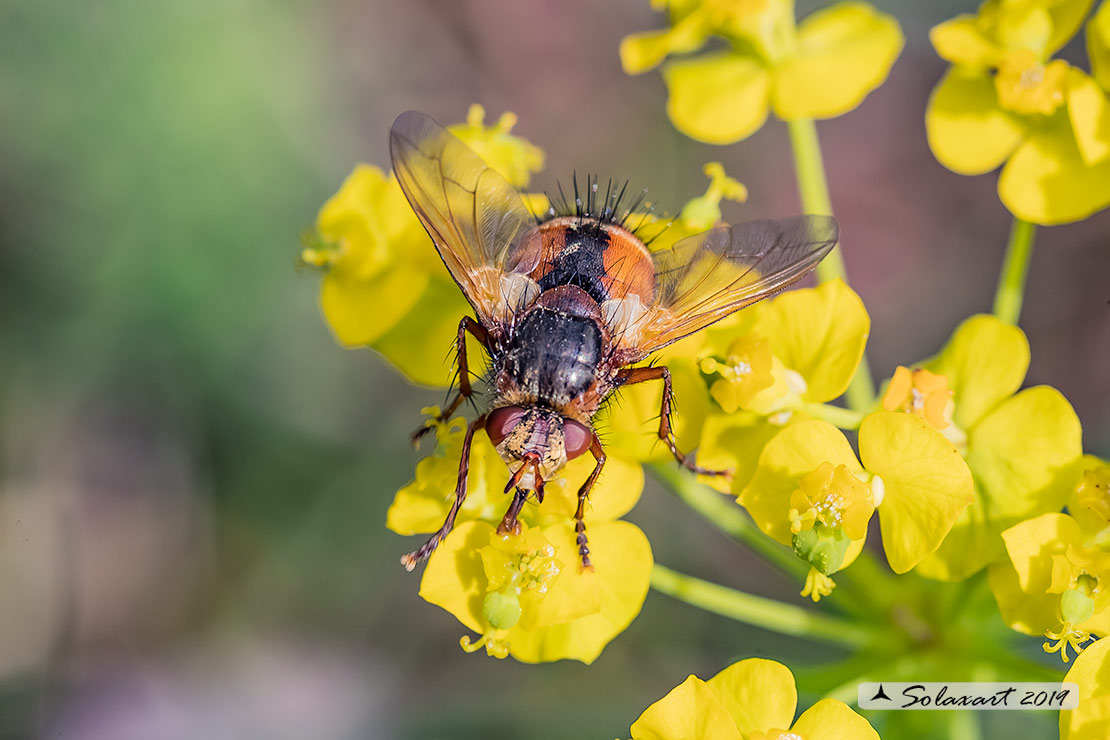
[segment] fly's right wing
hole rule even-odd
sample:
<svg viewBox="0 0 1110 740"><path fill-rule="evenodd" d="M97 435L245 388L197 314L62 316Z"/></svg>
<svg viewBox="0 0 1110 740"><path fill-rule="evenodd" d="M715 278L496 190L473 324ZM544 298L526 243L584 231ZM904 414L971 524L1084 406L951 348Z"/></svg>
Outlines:
<svg viewBox="0 0 1110 740"><path fill-rule="evenodd" d="M832 216L801 216L789 219L753 221L721 227L679 240L672 247L653 253L656 281L652 305L625 330L620 340L634 358L640 359L741 309L780 291L810 272L837 245L838 225Z"/></svg>

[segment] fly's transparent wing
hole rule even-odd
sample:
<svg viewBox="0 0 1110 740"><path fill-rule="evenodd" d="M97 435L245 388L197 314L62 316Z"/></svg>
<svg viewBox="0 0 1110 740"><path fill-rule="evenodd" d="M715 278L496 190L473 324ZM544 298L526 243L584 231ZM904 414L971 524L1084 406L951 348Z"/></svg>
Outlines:
<svg viewBox="0 0 1110 740"><path fill-rule="evenodd" d="M638 321L634 331L626 332L624 340L638 351L641 358L785 288L811 271L834 247L838 238L838 224L831 216L802 216L788 219L752 221L730 226L722 226L703 233L681 239L669 248L653 253L656 283L652 305Z"/></svg>
<svg viewBox="0 0 1110 740"><path fill-rule="evenodd" d="M528 273L535 265L521 264L522 252L517 248L526 234L535 227L536 222L515 189L472 150L432 118L421 113L410 111L399 115L391 128L390 145L393 170L403 192L432 239L444 263L484 324L501 314L505 287L501 278L508 272Z"/></svg>

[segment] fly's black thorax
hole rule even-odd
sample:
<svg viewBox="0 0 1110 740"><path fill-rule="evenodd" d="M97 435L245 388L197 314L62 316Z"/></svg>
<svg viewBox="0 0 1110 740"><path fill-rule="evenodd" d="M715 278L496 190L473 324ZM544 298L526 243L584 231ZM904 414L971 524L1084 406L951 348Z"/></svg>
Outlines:
<svg viewBox="0 0 1110 740"><path fill-rule="evenodd" d="M513 388L543 404L555 407L568 403L585 392L595 382L602 357L602 333L596 320L544 306L534 306L521 318L496 361L499 379L508 380Z"/></svg>

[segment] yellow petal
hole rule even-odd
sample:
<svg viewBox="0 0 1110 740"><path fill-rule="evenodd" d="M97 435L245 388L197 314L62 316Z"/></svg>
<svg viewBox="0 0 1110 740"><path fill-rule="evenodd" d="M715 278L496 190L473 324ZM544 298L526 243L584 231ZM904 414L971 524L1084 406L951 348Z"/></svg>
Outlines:
<svg viewBox="0 0 1110 740"><path fill-rule="evenodd" d="M696 676L690 675L686 680L660 700L648 707L631 727L631 735L634 740L738 740L744 740L730 715L722 704L716 692Z"/></svg>
<svg viewBox="0 0 1110 740"><path fill-rule="evenodd" d="M767 534L783 544L790 545L793 539L788 514L791 495L797 487L800 479L827 462L834 466L844 464L850 472L862 472L862 468L846 438L837 428L827 422L815 420L799 421L784 429L764 447L757 470L739 497L739 503L747 509L756 523Z"/></svg>
<svg viewBox="0 0 1110 740"><path fill-rule="evenodd" d="M996 43L982 32L976 16L963 14L931 28L929 35L930 40L939 56L949 62L965 66L983 68L996 66L1005 51Z"/></svg>
<svg viewBox="0 0 1110 740"><path fill-rule="evenodd" d="M1059 723L1061 740L1102 740L1110 735L1110 663L1106 660L1110 650L1110 640L1100 639L1081 653L1062 680L1078 684L1079 700L1076 710L1060 711Z"/></svg>
<svg viewBox="0 0 1110 740"><path fill-rule="evenodd" d="M1052 20L1052 32L1046 48L1046 56L1050 56L1065 46L1070 39L1077 33L1087 15L1094 0L1059 0L1048 3L1048 10Z"/></svg>
<svg viewBox="0 0 1110 740"><path fill-rule="evenodd" d="M452 282L441 264L437 270L438 274L429 280L427 287L406 315L386 333L373 342L372 347L386 357L388 361L412 382L435 387L447 387L453 376L453 346L457 336L459 321L466 315L472 315L472 310L456 284ZM484 372L488 358L484 349L468 333L467 338L468 359L471 371L480 375Z"/></svg>
<svg viewBox="0 0 1110 740"><path fill-rule="evenodd" d="M1046 593L1052 584L1053 573L1052 556L1065 553L1069 545L1081 545L1083 538L1078 524L1069 516L1058 513L1048 513L1022 522L1004 531L1002 536L1010 560L1018 575L1020 589L1024 591Z"/></svg>
<svg viewBox="0 0 1110 740"><path fill-rule="evenodd" d="M1003 619L1012 629L1026 634L1039 636L1044 634L1045 630L1056 627L1060 620L1059 612L1060 598L1058 594L1049 594L1043 591L1032 593L1022 590L1017 572L1009 562L992 565L989 569L989 584Z"/></svg>
<svg viewBox="0 0 1110 740"><path fill-rule="evenodd" d="M487 581L479 549L488 545L490 535L493 531L493 526L483 522L465 522L455 528L439 546L428 561L421 579L419 595L427 601L440 607L451 613L466 627L476 632L482 632L485 627L482 606L486 591Z"/></svg>
<svg viewBox="0 0 1110 740"><path fill-rule="evenodd" d="M755 59L730 53L717 53L669 63L663 68L663 76L669 92L667 111L675 127L687 136L710 144L730 144L745 138L760 128L767 118L770 76L765 68Z"/></svg>
<svg viewBox="0 0 1110 740"><path fill-rule="evenodd" d="M897 573L904 573L919 563L923 558L936 550L959 516L972 501L973 484L970 470L953 445L927 422L911 414L883 411L868 415L861 424L859 434L860 455L866 470L882 478L885 493L879 509L884 550L892 569Z"/></svg>
<svg viewBox="0 0 1110 740"><path fill-rule="evenodd" d="M347 347L358 347L370 344L398 325L421 299L429 279L427 274L401 265L385 270L367 279L360 276L358 266L350 259L342 256L329 270L323 279L320 300L324 316L337 341Z"/></svg>
<svg viewBox="0 0 1110 740"><path fill-rule="evenodd" d="M1110 4L1103 1L1087 26L1087 49L1093 76L1103 90L1110 91Z"/></svg>
<svg viewBox="0 0 1110 740"><path fill-rule="evenodd" d="M734 471L731 479L703 476L701 481L723 492L730 492L736 496L745 488L757 468L759 457L765 445L783 428L784 424L772 424L764 417L744 413L731 415L714 414L705 419L697 455L698 464L714 470L727 469ZM791 423L801 416L792 413L787 423Z"/></svg>
<svg viewBox="0 0 1110 740"><path fill-rule="evenodd" d="M620 455L619 451L612 450L601 473L589 496L586 511L586 521L588 525L597 522L617 519L632 509L640 497L644 484L644 473L641 465ZM587 454L569 462L556 479L545 484L545 501L535 509L539 520L545 523L566 522L571 520L577 509L578 490L592 472L596 463L592 455Z"/></svg>
<svg viewBox="0 0 1110 740"><path fill-rule="evenodd" d="M577 660L587 664L593 662L609 642L627 627L640 611L648 590L653 558L648 540L636 526L623 521L597 523L587 528L600 605L596 612L570 622L529 630L514 626L511 634L510 653L521 662L534 663L565 659Z"/></svg>
<svg viewBox="0 0 1110 740"><path fill-rule="evenodd" d="M931 95L926 113L926 127L929 144L937 160L946 167L960 174L971 175L985 173L1001 165L1017 146L1023 135L1023 124L999 107L993 82L987 72L951 67Z"/></svg>
<svg viewBox="0 0 1110 740"><path fill-rule="evenodd" d="M604 407L596 418L595 425L604 431L606 448L616 450L626 458L641 461L663 461L674 460L667 446L658 438L659 418L663 388L663 381L652 381L622 388L615 400ZM691 362L680 360L669 364L677 410L672 415L672 425L680 450L687 451L697 446L701 431L701 423L710 410L710 399L698 368ZM660 358L660 364L666 364L671 354L665 352Z"/></svg>
<svg viewBox="0 0 1110 740"><path fill-rule="evenodd" d="M955 404L954 420L960 426L966 429L971 427L998 403L1012 394L1020 387L1029 364L1030 351L1027 339L1021 330L991 315L977 315L967 319L957 327L949 341L938 355L922 364L932 372L945 376L952 391Z"/></svg>
<svg viewBox="0 0 1110 740"><path fill-rule="evenodd" d="M841 115L857 107L869 93L882 84L901 51L904 41L900 27L894 18L862 2L843 2L810 14L798 27L798 47L796 53L775 69L772 104L777 115L786 120L802 117L825 118Z"/></svg>
<svg viewBox="0 0 1110 740"><path fill-rule="evenodd" d="M976 479L975 501L961 516L935 554L926 559L917 570L925 576L960 581L988 564L1007 558L1000 532L1025 519L1063 508L1074 479L1073 466L1081 454L1080 425L1073 409L1057 390L1042 386L1026 390L1000 404L969 432L967 461Z"/></svg>
<svg viewBox="0 0 1110 740"><path fill-rule="evenodd" d="M1069 72L1068 87L1068 111L1077 144L1084 162L1088 165L1094 165L1110 156L1110 100L1095 80L1076 68L1071 68Z"/></svg>
<svg viewBox="0 0 1110 740"><path fill-rule="evenodd" d="M999 195L1004 205L1018 218L1042 225L1060 224L1081 220L1110 205L1110 158L1089 167L1082 157L1068 116L1061 110L1040 127L1032 131L1027 139L1015 152L1001 173L998 184Z"/></svg>
<svg viewBox="0 0 1110 740"><path fill-rule="evenodd" d="M806 740L879 740L879 736L866 719L859 715L843 702L833 699L823 699L804 712L792 728L792 732Z"/></svg>
<svg viewBox="0 0 1110 740"><path fill-rule="evenodd" d="M846 390L863 355L870 328L870 318L859 296L839 279L833 279L814 289L795 290L781 295L762 308L756 319L756 331L771 339L772 350L784 366L801 374L808 386L802 397L811 402L827 402L840 396Z"/></svg>
<svg viewBox="0 0 1110 740"><path fill-rule="evenodd" d="M634 75L643 73L657 66L667 55L693 52L704 44L709 34L709 28L705 21L705 13L694 13L688 15L667 29L632 34L622 39L619 48L619 54L623 69L627 74Z"/></svg>
<svg viewBox="0 0 1110 740"><path fill-rule="evenodd" d="M789 727L794 717L797 701L796 681L788 667L776 661L757 658L752 658L737 662L719 673L707 682L717 695L734 720L737 728L746 736L754 732Z"/></svg>

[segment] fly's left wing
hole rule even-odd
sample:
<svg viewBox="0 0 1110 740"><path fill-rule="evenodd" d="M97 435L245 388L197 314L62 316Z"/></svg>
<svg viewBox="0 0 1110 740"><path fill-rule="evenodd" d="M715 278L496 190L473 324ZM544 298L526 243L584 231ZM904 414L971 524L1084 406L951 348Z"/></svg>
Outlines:
<svg viewBox="0 0 1110 740"><path fill-rule="evenodd" d="M533 291L525 277L534 267L535 250L521 250L522 238L537 225L516 190L472 150L433 119L422 113L410 111L400 115L391 127L390 144L393 169L403 192L432 239L444 263L474 309L480 322L488 328L505 318L505 313L526 300Z"/></svg>
<svg viewBox="0 0 1110 740"><path fill-rule="evenodd" d="M838 223L830 216L801 216L789 219L752 221L730 226L723 226L679 240L670 248L653 253L656 280L653 300L647 310L626 328L618 340L636 361L739 310L776 293L810 272L837 245Z"/></svg>

